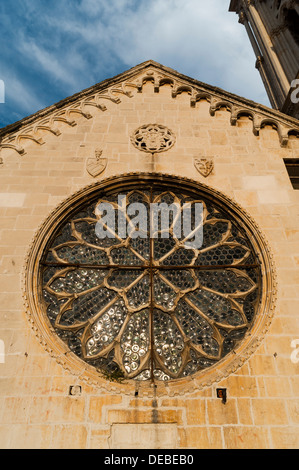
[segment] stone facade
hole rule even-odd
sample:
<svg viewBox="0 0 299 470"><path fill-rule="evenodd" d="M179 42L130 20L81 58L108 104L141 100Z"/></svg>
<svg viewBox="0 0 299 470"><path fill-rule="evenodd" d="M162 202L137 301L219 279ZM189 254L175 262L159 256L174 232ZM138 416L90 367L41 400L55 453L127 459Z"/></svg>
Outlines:
<svg viewBox="0 0 299 470"><path fill-rule="evenodd" d="M149 448L221 449L266 448L299 448L299 352L298 290L299 276L299 193L293 189L283 159L299 157L299 122L281 113L193 80L153 62L149 61L119 76L104 82L1 131L0 202L1 226L0 243L1 255L0 272L1 290L0 315L1 321L0 336L3 353L0 365L0 447L5 448L78 448L82 449L139 448L147 443ZM271 275L275 285L276 297L261 341L247 358L216 382L198 388L196 380L169 389L136 387L136 383L120 384L103 380L97 384L83 379L71 357L67 367L61 357L57 358L43 337L33 317L26 287L28 253L36 234L46 218L68 197L97 181L132 172L169 174L203 183L237 203L254 221L263 235L271 253ZM142 152L132 145L131 138L136 129L152 123L167 127L175 136L175 143L164 152L155 153ZM217 396L217 388L226 388L227 400L225 404Z"/></svg>

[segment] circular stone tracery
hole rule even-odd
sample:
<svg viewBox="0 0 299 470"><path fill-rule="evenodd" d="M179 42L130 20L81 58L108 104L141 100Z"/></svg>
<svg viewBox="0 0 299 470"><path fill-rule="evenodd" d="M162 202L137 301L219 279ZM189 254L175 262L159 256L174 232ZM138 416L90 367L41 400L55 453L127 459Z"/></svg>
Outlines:
<svg viewBox="0 0 299 470"><path fill-rule="evenodd" d="M160 182L148 177L145 181L137 178L127 185L93 191L83 204L79 198L76 208L63 213L56 228L48 238L42 249L42 261L35 267L39 278L39 305L43 317L48 319L56 333L70 351L94 368L105 372L108 377L123 377L140 381L180 379L213 368L231 352L236 350L255 323L262 291L261 272L262 268L245 226L231 211L208 193L182 186L175 180ZM148 209L152 203L178 204L181 208L188 202L193 209L196 203L203 203L203 218L196 228L194 216L191 232L203 225L203 245L199 248L187 249L184 244L186 237L176 238L173 233L174 221L170 216L170 238L161 238L161 230L156 233L157 238L135 238L129 228L134 216L127 215L129 203L142 203ZM108 202L118 208L119 195L126 196L126 205L119 207L125 213L129 235L123 239L116 228L113 238L98 239L95 228L99 219L96 208L100 202ZM115 225L121 231L121 225Z"/></svg>
<svg viewBox="0 0 299 470"><path fill-rule="evenodd" d="M150 153L158 153L166 151L170 149L175 143L175 137L171 130L164 126L159 124L148 124L140 127L135 131L131 137L131 141L134 147L136 147L138 150Z"/></svg>

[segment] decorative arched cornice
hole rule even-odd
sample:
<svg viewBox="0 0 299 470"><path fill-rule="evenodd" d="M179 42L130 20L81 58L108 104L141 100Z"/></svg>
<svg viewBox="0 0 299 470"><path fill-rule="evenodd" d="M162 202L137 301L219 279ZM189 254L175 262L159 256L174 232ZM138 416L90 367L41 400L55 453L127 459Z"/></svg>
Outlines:
<svg viewBox="0 0 299 470"><path fill-rule="evenodd" d="M144 85L149 81L153 83L155 93L159 93L161 87L167 84L171 86L171 96L174 100L180 93L187 93L190 97L190 106L195 109L199 101L203 99L210 103L209 113L214 117L218 110L224 107L231 114L230 123L235 127L241 115L247 115L252 119L254 135L258 136L264 122L271 122L273 126L277 130L282 148L287 145L290 132L299 132L299 121L284 114L261 105L192 79L152 61L148 61L126 72L83 91L14 124L0 130L0 148L12 148L21 155L26 154L21 142L25 139L29 139L39 145L45 143L38 134L39 129L45 130L57 136L61 135L57 125L61 122L73 127L77 125L76 117L88 119L92 118L90 107L93 107L104 113L107 109L106 104L107 100L116 105L120 104L122 96L133 98L134 92L142 93Z"/></svg>
<svg viewBox="0 0 299 470"><path fill-rule="evenodd" d="M153 83L155 92L158 93L160 89L163 85L168 84L172 87L171 95L174 99L181 93L186 92L190 97L190 106L195 108L197 103L203 98L210 103L210 107L209 111L211 116L215 116L216 112L221 108L225 107L231 114L230 121L232 125L236 125L240 116L247 115L251 117L253 124L253 132L257 137L261 128L261 123L269 120L277 130L282 148L286 146L288 142L288 135L291 130L299 130L299 124L298 120L279 112L245 99L210 86L181 75L176 72L171 70L168 72L165 67L160 66L163 70L156 70L152 64L152 69L146 71L134 81L133 79L131 83L136 85L139 93L141 93L145 83L149 81Z"/></svg>

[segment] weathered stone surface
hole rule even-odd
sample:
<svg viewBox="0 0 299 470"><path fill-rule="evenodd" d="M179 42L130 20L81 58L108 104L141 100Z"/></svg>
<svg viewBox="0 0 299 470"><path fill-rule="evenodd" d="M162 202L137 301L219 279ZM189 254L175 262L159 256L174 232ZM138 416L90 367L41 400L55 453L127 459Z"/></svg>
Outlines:
<svg viewBox="0 0 299 470"><path fill-rule="evenodd" d="M165 80L158 83L157 66L153 67L153 76L146 75L150 68L147 64L144 72L141 67L124 80L128 85L121 91L119 84L112 80L108 85L119 90L112 95L117 101L107 100L107 110L86 105L81 114L71 111L65 120L55 122L59 136L39 127L36 136L45 142L21 139L22 129L47 116L39 115L8 131L11 137L16 135L15 148L6 147L1 150L0 187L0 275L1 291L0 314L0 336L5 348L5 362L0 364L0 448L139 448L145 440L153 448L292 448L298 446L299 425L298 412L298 364L291 362L292 340L299 338L298 308L299 302L299 239L298 196L291 186L283 158L299 158L299 139L291 139L283 148L275 130L264 126L256 136L252 130L252 121L246 118L231 126L231 108L218 110L202 96L203 86L191 80L189 90L179 90L176 82L187 80L162 68L160 73L173 78L172 86ZM95 181L86 170L87 159L93 156L98 147L108 164L99 179L128 172L162 172L193 179L224 193L238 203L257 222L271 249L278 274L277 306L272 324L259 348L254 350L248 360L217 384L212 382L200 391L196 379L179 383L176 389L178 396L167 395L158 387L155 395L150 387L135 397L135 385L109 383L102 387L82 381L83 367L64 369L64 356L57 363L45 344L39 344L38 328L28 321L22 284L26 257L34 235L47 216L66 198ZM157 122L170 129L177 138L172 148L153 157L133 147L130 140L132 133L141 126ZM248 107L253 112L272 113L234 96L218 92L218 98L224 99L232 106ZM194 158L213 158L214 170L205 178L194 167ZM227 388L227 401L224 405L216 396L217 386ZM69 387L80 384L82 391L80 396L69 396ZM273 119L284 122L284 115L274 112ZM72 108L76 100L69 100L65 105ZM51 107L48 117L57 111ZM206 92L213 94L215 90L208 88ZM22 147L27 153L20 156ZM105 85L98 91L105 92Z"/></svg>

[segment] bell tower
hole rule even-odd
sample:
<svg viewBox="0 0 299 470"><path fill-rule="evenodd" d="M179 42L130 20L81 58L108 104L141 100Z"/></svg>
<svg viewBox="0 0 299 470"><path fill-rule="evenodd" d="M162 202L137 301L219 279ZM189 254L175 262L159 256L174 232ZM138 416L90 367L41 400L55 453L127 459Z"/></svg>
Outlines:
<svg viewBox="0 0 299 470"><path fill-rule="evenodd" d="M298 119L299 119L299 0L231 0L229 11L236 12L239 16L239 22L245 26L248 35L256 56L256 67L259 71L268 95L272 107Z"/></svg>

